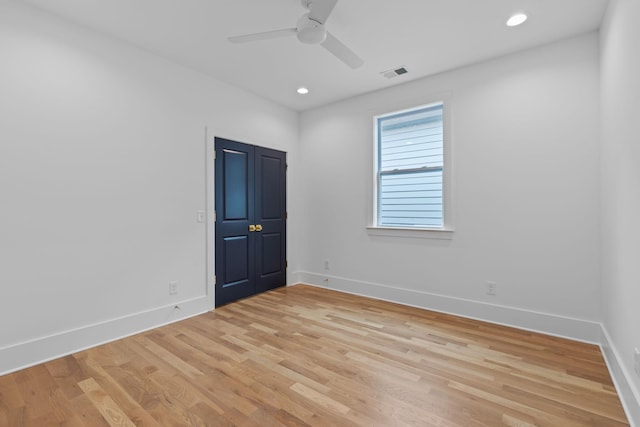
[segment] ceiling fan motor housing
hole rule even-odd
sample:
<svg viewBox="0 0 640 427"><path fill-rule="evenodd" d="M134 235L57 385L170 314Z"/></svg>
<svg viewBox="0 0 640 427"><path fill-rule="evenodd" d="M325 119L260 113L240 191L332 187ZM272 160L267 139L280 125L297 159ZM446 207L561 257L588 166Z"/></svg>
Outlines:
<svg viewBox="0 0 640 427"><path fill-rule="evenodd" d="M309 18L309 13L305 13L297 22L297 37L299 41L308 44L319 44L326 40L326 30L324 25Z"/></svg>

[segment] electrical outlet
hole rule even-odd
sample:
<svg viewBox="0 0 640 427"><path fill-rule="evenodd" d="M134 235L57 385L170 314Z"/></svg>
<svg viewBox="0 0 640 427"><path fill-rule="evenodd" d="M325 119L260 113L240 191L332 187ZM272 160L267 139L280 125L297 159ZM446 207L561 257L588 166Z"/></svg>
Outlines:
<svg viewBox="0 0 640 427"><path fill-rule="evenodd" d="M324 262L324 268L325 270L329 270L330 269L329 266L329 259L325 259Z"/></svg>
<svg viewBox="0 0 640 427"><path fill-rule="evenodd" d="M178 292L178 281L171 281L169 284L169 295L176 295Z"/></svg>
<svg viewBox="0 0 640 427"><path fill-rule="evenodd" d="M487 281L486 284L486 294L488 295L495 296L497 292L497 283L492 281Z"/></svg>
<svg viewBox="0 0 640 427"><path fill-rule="evenodd" d="M205 211L203 210L198 210L197 213L197 222L200 223L204 223L205 221Z"/></svg>
<svg viewBox="0 0 640 427"><path fill-rule="evenodd" d="M640 350L637 348L635 348L634 351L634 367L636 375L638 375L640 378Z"/></svg>

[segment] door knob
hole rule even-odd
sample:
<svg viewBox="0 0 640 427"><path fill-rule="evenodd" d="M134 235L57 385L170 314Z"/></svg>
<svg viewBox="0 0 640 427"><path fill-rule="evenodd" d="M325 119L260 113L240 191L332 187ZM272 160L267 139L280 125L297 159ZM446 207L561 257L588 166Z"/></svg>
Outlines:
<svg viewBox="0 0 640 427"><path fill-rule="evenodd" d="M249 225L249 232L252 232L256 231L256 226L252 224L253 225Z"/></svg>
<svg viewBox="0 0 640 427"><path fill-rule="evenodd" d="M262 225L259 224L255 226L255 230L259 232L262 231Z"/></svg>

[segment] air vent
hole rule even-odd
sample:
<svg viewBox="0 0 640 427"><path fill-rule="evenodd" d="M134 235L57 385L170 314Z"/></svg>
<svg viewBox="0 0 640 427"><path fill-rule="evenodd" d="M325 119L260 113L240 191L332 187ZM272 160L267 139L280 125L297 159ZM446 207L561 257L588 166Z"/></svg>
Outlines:
<svg viewBox="0 0 640 427"><path fill-rule="evenodd" d="M395 69L385 71L380 73L381 74L385 77L388 78L393 78L403 74L405 74L409 71L404 67L400 67Z"/></svg>

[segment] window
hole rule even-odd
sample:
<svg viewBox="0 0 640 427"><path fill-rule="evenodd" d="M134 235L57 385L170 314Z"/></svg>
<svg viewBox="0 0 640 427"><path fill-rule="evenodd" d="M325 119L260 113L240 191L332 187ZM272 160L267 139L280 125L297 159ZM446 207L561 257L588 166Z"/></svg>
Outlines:
<svg viewBox="0 0 640 427"><path fill-rule="evenodd" d="M376 151L376 201L375 226L385 228L430 229L445 229L444 176L445 158L444 121L444 103L440 102L421 107L375 117Z"/></svg>

